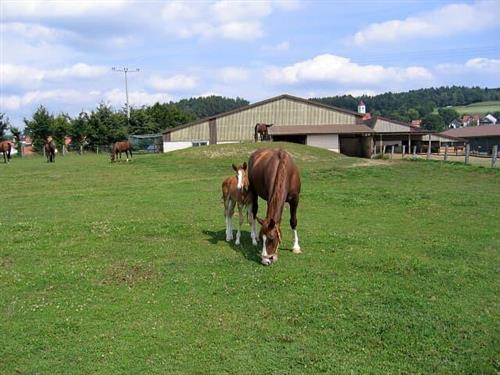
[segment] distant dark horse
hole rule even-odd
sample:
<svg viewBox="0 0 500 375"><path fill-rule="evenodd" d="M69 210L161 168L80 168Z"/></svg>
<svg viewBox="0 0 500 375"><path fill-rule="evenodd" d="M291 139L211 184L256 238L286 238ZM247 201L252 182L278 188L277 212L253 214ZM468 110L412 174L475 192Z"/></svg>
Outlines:
<svg viewBox="0 0 500 375"><path fill-rule="evenodd" d="M259 134L260 136L260 140L262 141L271 139L270 138L268 128L272 126L273 124L256 123L254 131L254 136L255 142L258 142L259 138Z"/></svg>
<svg viewBox="0 0 500 375"><path fill-rule="evenodd" d="M4 141L0 142L0 152L3 153L4 163L9 163L11 158L11 156L12 142L8 141Z"/></svg>
<svg viewBox="0 0 500 375"><path fill-rule="evenodd" d="M248 168L248 174L252 199L252 215L261 225L260 235L263 241L261 260L262 264L268 265L277 260L277 251L282 238L280 225L285 202L290 204L290 225L294 234L293 253L301 253L296 227L297 223L297 210L301 185L299 171L292 157L284 150L259 149L250 156ZM266 216L264 220L257 217L259 196L268 202ZM252 220L252 236L256 235L255 220Z"/></svg>
<svg viewBox="0 0 500 375"><path fill-rule="evenodd" d="M50 136L49 136L44 146L45 154L47 158L47 162L55 162L56 148L55 142L54 142L52 137Z"/></svg>
<svg viewBox="0 0 500 375"><path fill-rule="evenodd" d="M112 147L111 160L111 162L114 162L118 155L118 153L121 160L121 156L122 152L125 152L127 157L127 163L129 160L129 152L130 154L130 158L132 158L132 146L129 141L118 141L120 142L115 142Z"/></svg>

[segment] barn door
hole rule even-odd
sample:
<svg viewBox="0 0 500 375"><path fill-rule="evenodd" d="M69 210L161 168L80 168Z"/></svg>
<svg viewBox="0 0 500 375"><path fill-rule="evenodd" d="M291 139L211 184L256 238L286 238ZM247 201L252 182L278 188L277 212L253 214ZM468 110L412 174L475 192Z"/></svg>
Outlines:
<svg viewBox="0 0 500 375"><path fill-rule="evenodd" d="M217 134L216 119L214 118L209 120L209 144L216 144L217 142Z"/></svg>

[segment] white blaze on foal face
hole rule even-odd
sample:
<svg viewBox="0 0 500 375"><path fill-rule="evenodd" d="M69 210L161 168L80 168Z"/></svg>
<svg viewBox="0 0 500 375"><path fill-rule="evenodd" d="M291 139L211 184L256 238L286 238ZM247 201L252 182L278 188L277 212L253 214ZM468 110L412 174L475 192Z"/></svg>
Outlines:
<svg viewBox="0 0 500 375"><path fill-rule="evenodd" d="M241 169L239 169L237 173L238 173L237 179L238 179L237 185L237 189L241 190L243 187L243 170Z"/></svg>

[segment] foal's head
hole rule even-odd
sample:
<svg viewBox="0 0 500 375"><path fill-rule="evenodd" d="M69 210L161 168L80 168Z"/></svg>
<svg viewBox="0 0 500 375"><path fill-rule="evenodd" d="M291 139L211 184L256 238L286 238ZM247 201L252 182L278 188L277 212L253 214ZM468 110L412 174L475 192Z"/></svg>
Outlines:
<svg viewBox="0 0 500 375"><path fill-rule="evenodd" d="M237 167L235 164L231 164L233 169L236 173L237 181L237 188L239 191L248 190L249 182L247 172L247 164L245 161L244 164Z"/></svg>
<svg viewBox="0 0 500 375"><path fill-rule="evenodd" d="M270 265L278 259L278 247L281 242L281 232L278 224L272 218L263 220L257 217L257 220L261 226L260 235L262 239L263 245L261 256L261 263L264 265Z"/></svg>

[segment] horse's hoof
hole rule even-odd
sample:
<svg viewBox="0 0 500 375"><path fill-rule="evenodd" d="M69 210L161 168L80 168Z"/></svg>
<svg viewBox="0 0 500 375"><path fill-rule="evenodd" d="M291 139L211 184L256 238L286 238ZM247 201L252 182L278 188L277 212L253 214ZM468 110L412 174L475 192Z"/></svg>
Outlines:
<svg viewBox="0 0 500 375"><path fill-rule="evenodd" d="M254 239L252 239L252 242L253 246L257 246L258 244L258 242Z"/></svg>
<svg viewBox="0 0 500 375"><path fill-rule="evenodd" d="M295 246L292 248L292 252L296 254L300 254L301 253L301 249L300 246Z"/></svg>

